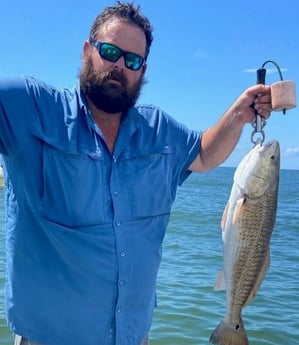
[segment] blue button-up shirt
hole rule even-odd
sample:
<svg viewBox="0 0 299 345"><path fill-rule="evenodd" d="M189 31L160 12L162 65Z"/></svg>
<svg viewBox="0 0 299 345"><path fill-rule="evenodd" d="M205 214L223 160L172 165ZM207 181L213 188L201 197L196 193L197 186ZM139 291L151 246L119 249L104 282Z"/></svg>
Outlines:
<svg viewBox="0 0 299 345"><path fill-rule="evenodd" d="M200 151L200 133L189 130L157 108L150 106L139 106L130 109L122 121L117 138L113 155L109 152L102 134L94 122L78 85L72 90L60 90L32 78L18 78L0 81L0 150L4 159L6 179L6 213L7 259L6 306L9 325L12 331L29 339L50 345L103 345L107 344L126 345L139 345L150 328L155 300L155 288L157 273L161 258L161 247L177 188L189 174L188 168Z"/></svg>

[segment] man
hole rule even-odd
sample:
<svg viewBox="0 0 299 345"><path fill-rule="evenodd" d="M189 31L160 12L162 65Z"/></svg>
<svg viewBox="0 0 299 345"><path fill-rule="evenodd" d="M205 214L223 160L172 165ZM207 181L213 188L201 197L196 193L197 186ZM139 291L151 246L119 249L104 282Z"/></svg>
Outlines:
<svg viewBox="0 0 299 345"><path fill-rule="evenodd" d="M263 85L254 86L246 90L219 120L217 124L203 133L189 130L157 108L148 106L135 106L144 78L146 63L152 41L152 29L148 20L132 4L118 3L114 6L106 8L96 19L91 29L90 36L83 48L83 65L78 85L72 90L60 90L32 78L1 80L0 85L0 151L4 157L6 178L6 209L7 261L6 304L9 326L16 336L15 344L70 345L134 345L147 344L155 300L156 277L161 258L161 246L178 185L182 184L192 171L203 172L218 166L230 154L237 142L244 124L255 118L253 106L266 119L271 109L269 88Z"/></svg>

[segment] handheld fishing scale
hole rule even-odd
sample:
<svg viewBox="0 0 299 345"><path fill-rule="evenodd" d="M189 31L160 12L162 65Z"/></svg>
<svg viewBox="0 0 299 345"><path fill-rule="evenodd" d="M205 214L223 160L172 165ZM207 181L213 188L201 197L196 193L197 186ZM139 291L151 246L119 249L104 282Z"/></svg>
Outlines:
<svg viewBox="0 0 299 345"><path fill-rule="evenodd" d="M280 77L280 81L275 83L270 86L271 90L272 111L283 111L283 114L285 114L287 109L291 109L296 107L296 93L295 84L293 81L289 80L284 81L281 70L278 65L278 64L271 60L267 60L269 61L264 62L261 68L257 69L257 84L265 84L266 70L265 66L269 63L272 63L277 69ZM251 140L255 145L259 140L262 144L265 138L265 134L263 129L266 124L266 120L260 115L256 111L255 118L252 122L254 129L251 136ZM254 139L256 133L260 133L260 138Z"/></svg>

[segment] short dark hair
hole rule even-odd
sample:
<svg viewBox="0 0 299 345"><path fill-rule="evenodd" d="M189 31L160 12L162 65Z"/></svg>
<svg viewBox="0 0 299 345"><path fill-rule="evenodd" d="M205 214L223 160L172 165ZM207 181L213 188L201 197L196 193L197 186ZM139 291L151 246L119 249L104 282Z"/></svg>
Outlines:
<svg viewBox="0 0 299 345"><path fill-rule="evenodd" d="M96 36L99 29L107 20L114 17L121 19L138 27L144 32L146 40L146 45L145 58L149 57L148 56L153 39L153 34L152 36L153 29L147 17L141 14L140 10L140 6L134 6L133 3L124 3L118 0L115 6L106 7L96 18L90 29L89 41L92 42L96 40Z"/></svg>

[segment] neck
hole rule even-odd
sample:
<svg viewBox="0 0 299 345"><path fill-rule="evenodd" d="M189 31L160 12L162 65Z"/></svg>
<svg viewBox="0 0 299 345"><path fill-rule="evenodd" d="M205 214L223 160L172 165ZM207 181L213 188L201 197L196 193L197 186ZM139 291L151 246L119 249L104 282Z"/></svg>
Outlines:
<svg viewBox="0 0 299 345"><path fill-rule="evenodd" d="M99 109L88 99L87 101L93 118L95 122L99 128L102 132L107 146L110 152L113 153L114 148L116 139L121 121L122 115L122 113L118 113L114 114L107 113Z"/></svg>

